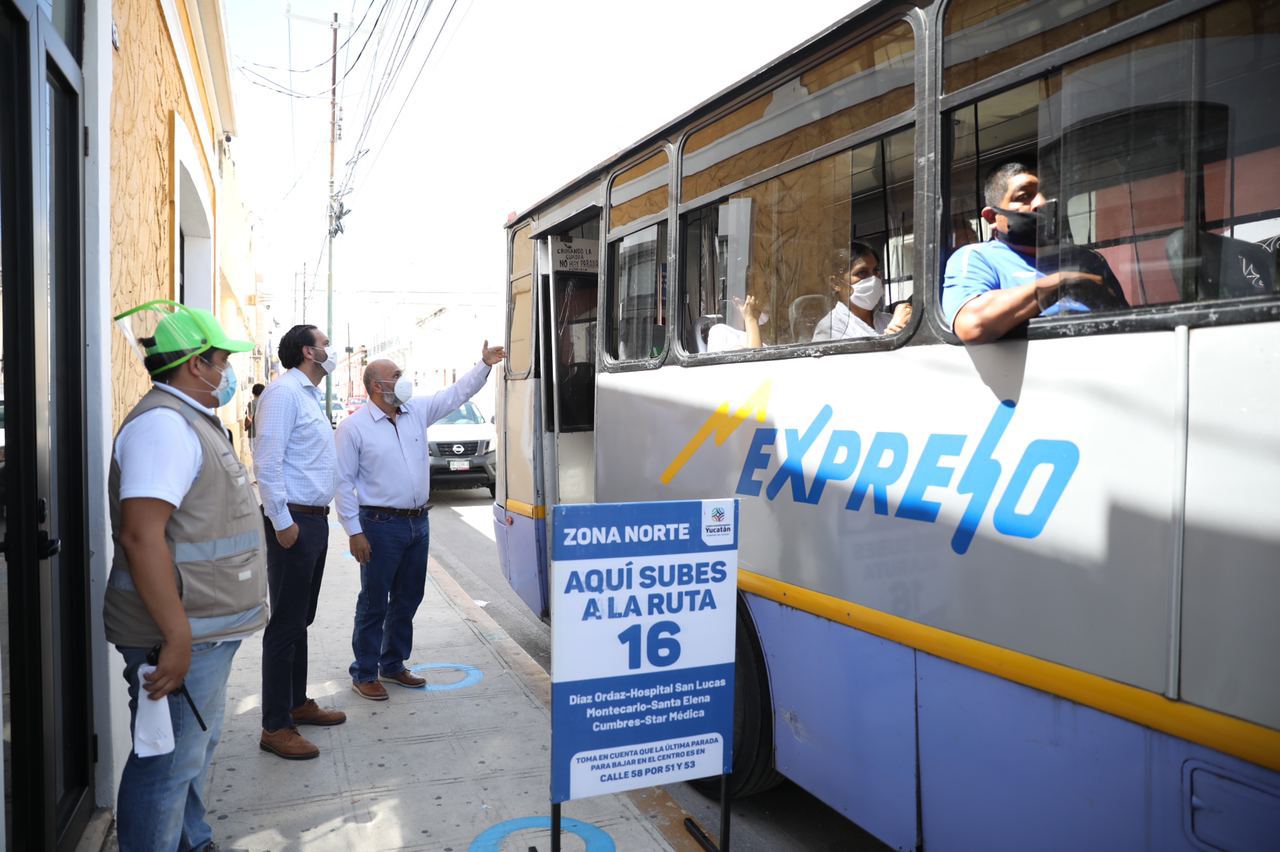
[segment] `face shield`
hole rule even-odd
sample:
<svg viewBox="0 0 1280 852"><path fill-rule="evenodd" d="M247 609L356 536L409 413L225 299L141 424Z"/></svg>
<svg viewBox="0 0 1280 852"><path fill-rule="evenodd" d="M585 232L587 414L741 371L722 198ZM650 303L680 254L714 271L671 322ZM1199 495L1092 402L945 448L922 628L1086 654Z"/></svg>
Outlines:
<svg viewBox="0 0 1280 852"><path fill-rule="evenodd" d="M215 317L208 311L189 307L169 300L155 300L119 314L114 318L117 327L126 339L149 374L153 376L177 366L210 349L217 348L233 353L253 350L253 343L229 338Z"/></svg>

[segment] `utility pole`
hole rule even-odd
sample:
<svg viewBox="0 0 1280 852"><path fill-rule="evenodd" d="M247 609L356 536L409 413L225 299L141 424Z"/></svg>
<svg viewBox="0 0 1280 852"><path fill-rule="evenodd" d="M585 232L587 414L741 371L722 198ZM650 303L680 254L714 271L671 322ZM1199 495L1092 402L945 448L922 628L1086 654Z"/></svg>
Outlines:
<svg viewBox="0 0 1280 852"><path fill-rule="evenodd" d="M336 134L336 83L337 47L339 23L338 13L334 11L332 23L331 98L331 120L329 174L329 199L327 317L326 333L333 347L333 243L337 221L337 204L334 181ZM333 384L331 375L326 375L325 416L332 423Z"/></svg>
<svg viewBox="0 0 1280 852"><path fill-rule="evenodd" d="M348 400L352 395L353 388L352 383L352 366L351 362L353 358L354 352L351 342L350 331L350 324L348 321L347 326L347 344L345 348L345 352L347 356L348 368L348 383L346 393Z"/></svg>

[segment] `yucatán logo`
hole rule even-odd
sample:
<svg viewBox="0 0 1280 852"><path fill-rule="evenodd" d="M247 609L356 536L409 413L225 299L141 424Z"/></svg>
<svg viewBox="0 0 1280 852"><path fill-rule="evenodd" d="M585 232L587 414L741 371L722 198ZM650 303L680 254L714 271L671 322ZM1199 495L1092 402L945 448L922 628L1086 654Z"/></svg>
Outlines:
<svg viewBox="0 0 1280 852"><path fill-rule="evenodd" d="M728 508L724 503L717 501L704 501L702 508L702 540L704 544L732 544L734 539L733 519Z"/></svg>

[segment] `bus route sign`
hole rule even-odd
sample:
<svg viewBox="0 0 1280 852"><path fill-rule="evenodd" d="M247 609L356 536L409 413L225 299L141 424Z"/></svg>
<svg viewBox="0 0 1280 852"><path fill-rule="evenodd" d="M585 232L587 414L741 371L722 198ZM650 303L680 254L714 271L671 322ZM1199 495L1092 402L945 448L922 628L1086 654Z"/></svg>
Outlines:
<svg viewBox="0 0 1280 852"><path fill-rule="evenodd" d="M552 756L551 791L553 803L719 774L731 770L734 681L738 528L738 500L729 499L556 506L553 513L552 582Z"/></svg>

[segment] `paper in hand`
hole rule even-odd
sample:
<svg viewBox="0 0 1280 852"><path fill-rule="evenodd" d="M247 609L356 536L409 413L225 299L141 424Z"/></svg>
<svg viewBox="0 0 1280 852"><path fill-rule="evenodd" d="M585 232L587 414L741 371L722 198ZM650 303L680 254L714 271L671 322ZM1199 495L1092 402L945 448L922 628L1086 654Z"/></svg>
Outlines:
<svg viewBox="0 0 1280 852"><path fill-rule="evenodd" d="M143 664L137 669L138 689L138 697L134 728L134 751L140 758L167 754L173 751L175 746L168 698L152 701L144 687L146 675L157 670L155 665Z"/></svg>

